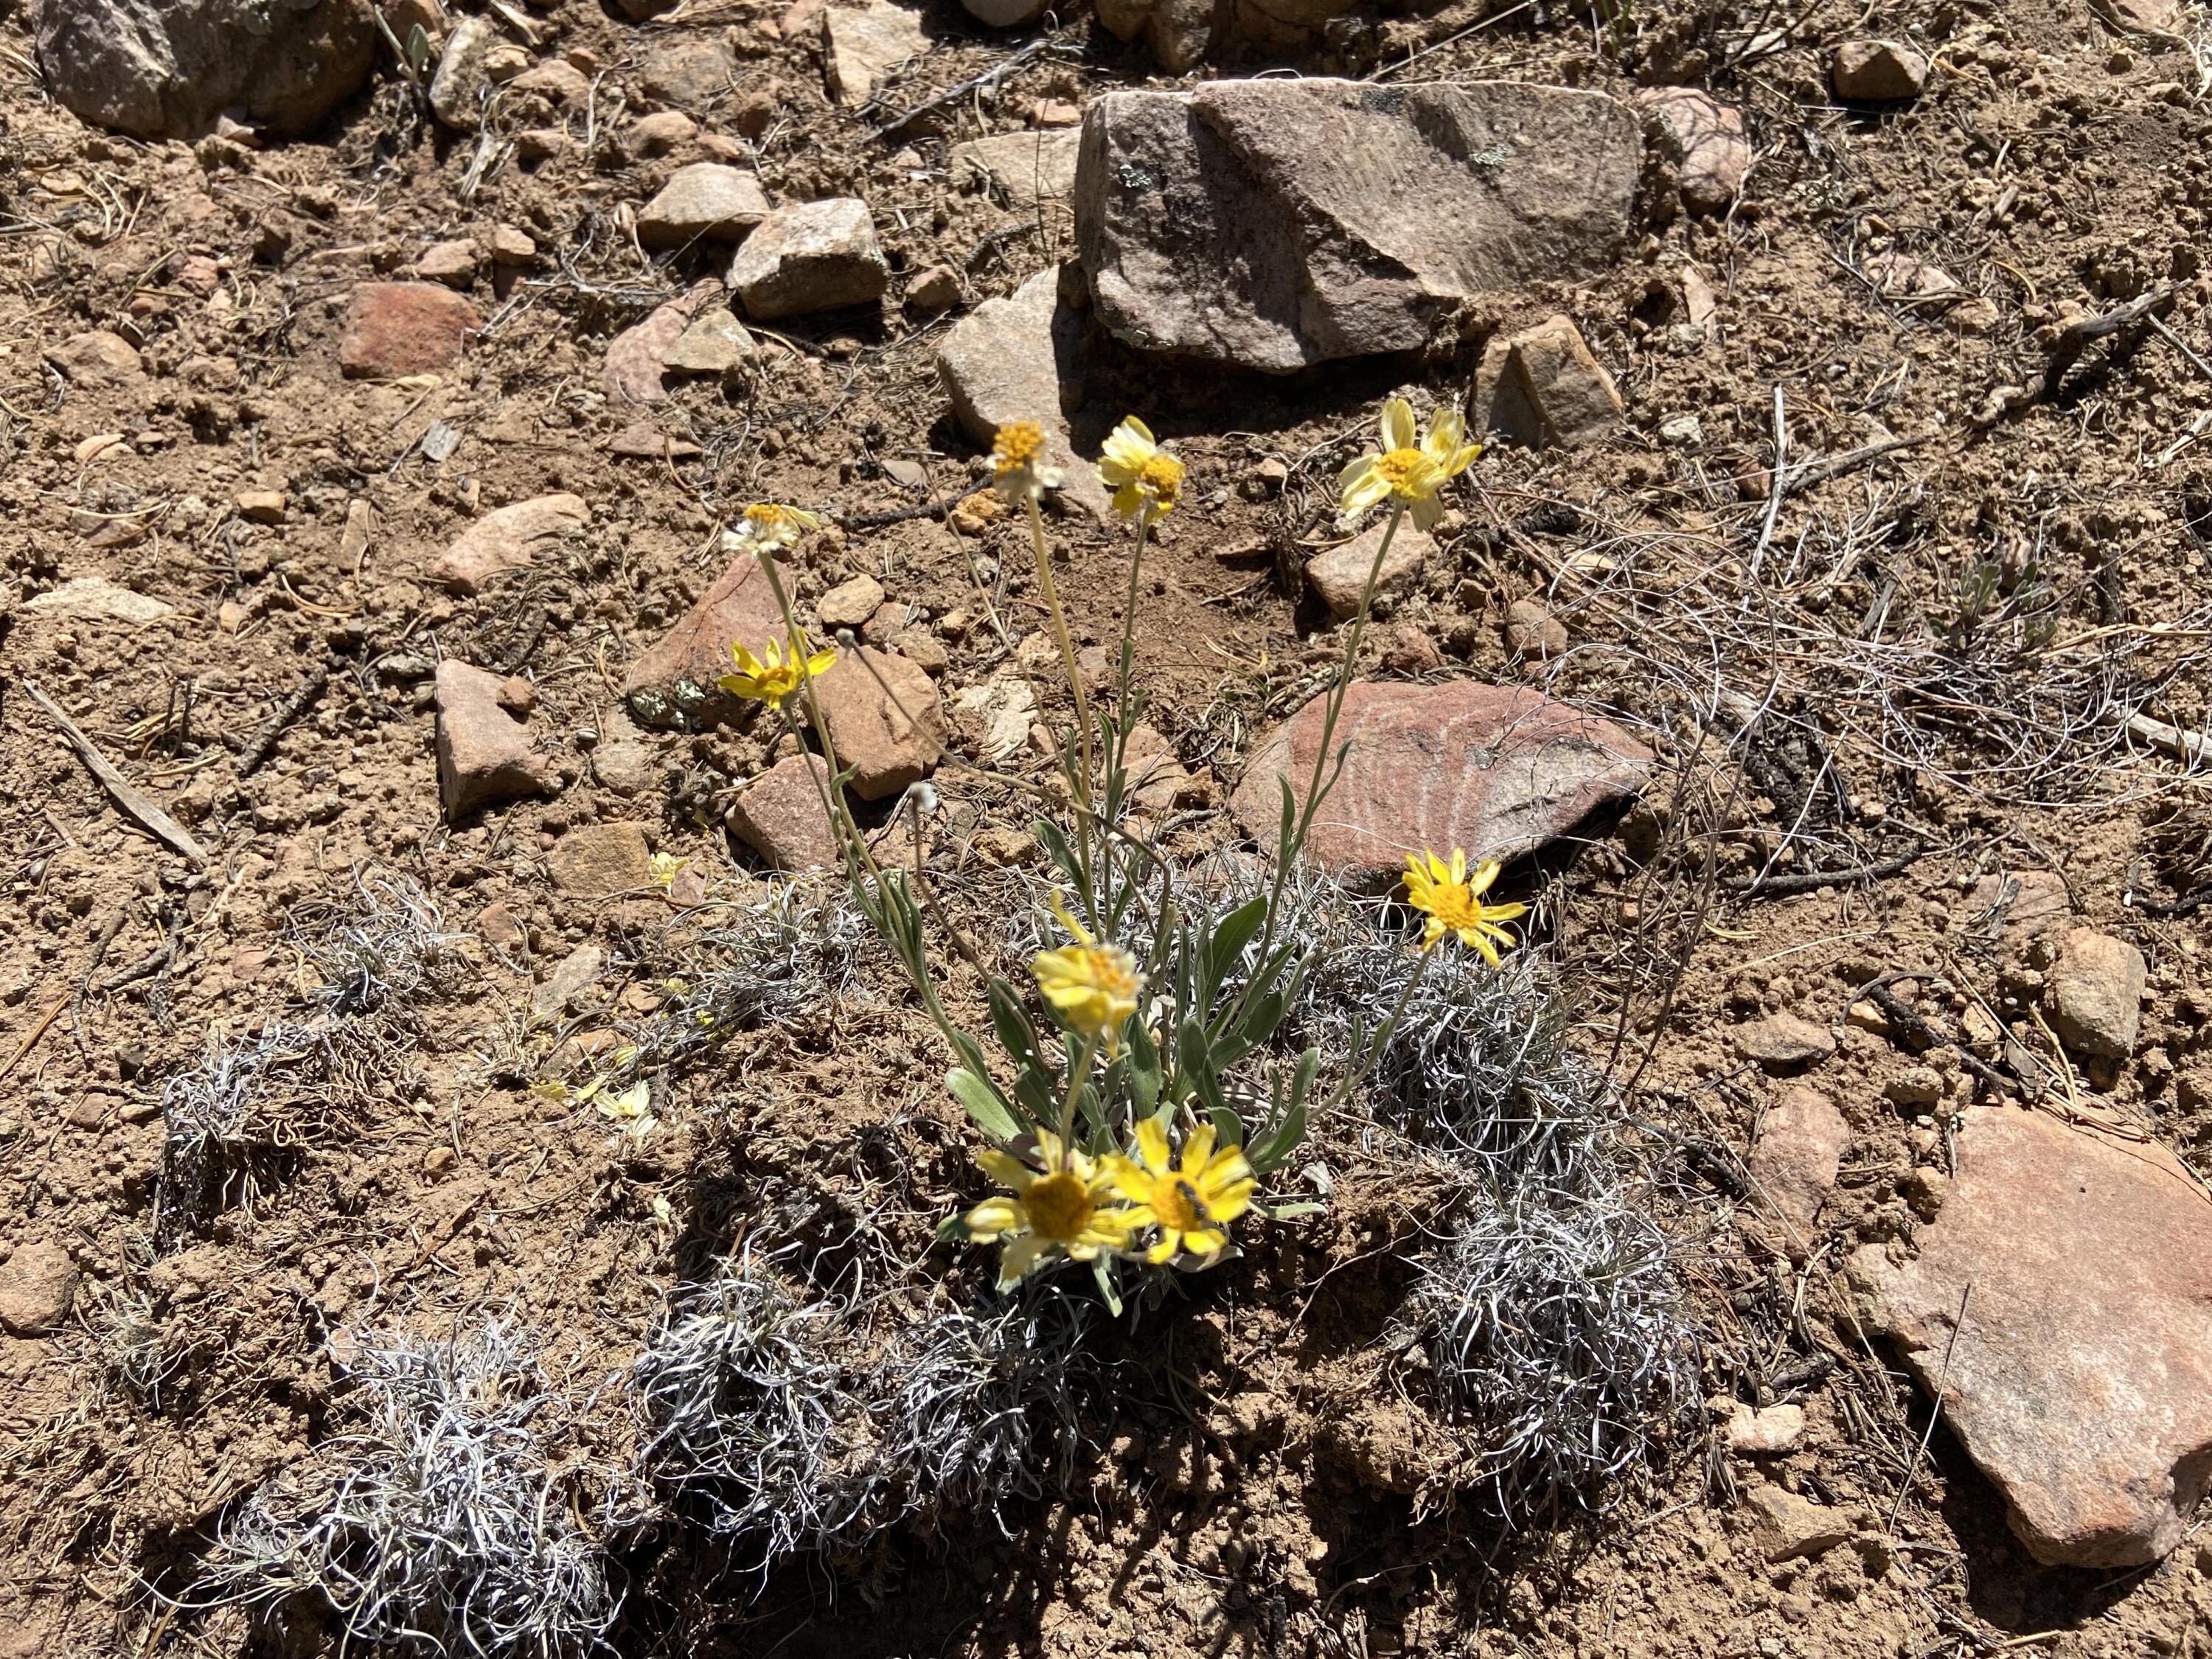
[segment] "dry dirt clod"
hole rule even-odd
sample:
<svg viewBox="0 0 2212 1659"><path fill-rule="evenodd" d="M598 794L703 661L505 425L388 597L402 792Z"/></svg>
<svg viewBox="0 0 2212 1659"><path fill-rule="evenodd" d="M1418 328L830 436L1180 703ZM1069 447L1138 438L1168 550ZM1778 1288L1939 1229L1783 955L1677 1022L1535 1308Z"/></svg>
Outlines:
<svg viewBox="0 0 2212 1659"><path fill-rule="evenodd" d="M650 889L653 878L651 852L643 823L616 821L578 826L557 841L546 856L547 868L556 888L577 898L601 898Z"/></svg>
<svg viewBox="0 0 2212 1659"><path fill-rule="evenodd" d="M1571 642L1567 629L1539 601L1525 598L1513 601L1507 608L1503 626L1504 641L1508 649L1528 659L1543 660L1565 653Z"/></svg>
<svg viewBox="0 0 2212 1659"><path fill-rule="evenodd" d="M1795 1069L1826 1060L1836 1052L1835 1039L1827 1029L1796 1015L1782 1013L1747 1024L1735 1030L1732 1038L1740 1054L1763 1066L1778 1070Z"/></svg>

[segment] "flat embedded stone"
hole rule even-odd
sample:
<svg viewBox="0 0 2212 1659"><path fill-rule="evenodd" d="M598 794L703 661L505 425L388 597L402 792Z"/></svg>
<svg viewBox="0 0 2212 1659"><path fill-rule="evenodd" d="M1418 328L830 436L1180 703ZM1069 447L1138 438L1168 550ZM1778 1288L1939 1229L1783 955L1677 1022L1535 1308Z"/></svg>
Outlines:
<svg viewBox="0 0 2212 1659"><path fill-rule="evenodd" d="M870 303L880 299L889 286L889 265L878 242L866 204L856 198L831 198L781 209L766 215L739 247L728 272L728 285L754 319L766 320Z"/></svg>
<svg viewBox="0 0 2212 1659"><path fill-rule="evenodd" d="M558 493L496 508L471 524L447 548L433 571L434 579L459 594L477 593L500 574L532 566L538 551L589 523L589 505L574 494Z"/></svg>
<svg viewBox="0 0 2212 1659"><path fill-rule="evenodd" d="M635 717L647 726L665 728L689 723L705 726L727 720L738 714L740 702L719 689L718 680L735 669L729 647L738 642L757 655L770 640L782 640L786 625L765 574L753 554L735 556L714 583L667 632L630 665L623 678L623 696Z"/></svg>

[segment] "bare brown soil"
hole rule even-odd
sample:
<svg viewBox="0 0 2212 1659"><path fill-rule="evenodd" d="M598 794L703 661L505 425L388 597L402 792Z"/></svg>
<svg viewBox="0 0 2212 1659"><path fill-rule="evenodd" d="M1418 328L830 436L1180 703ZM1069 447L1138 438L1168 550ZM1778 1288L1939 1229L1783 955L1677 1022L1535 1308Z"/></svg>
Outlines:
<svg viewBox="0 0 2212 1659"><path fill-rule="evenodd" d="M636 820L725 899L763 890L718 827L727 790L771 758L766 732L647 734L659 775L627 799L603 783L584 733L605 732L622 669L714 579L718 529L747 500L785 500L843 516L934 499L969 476L933 367L944 323L903 313L904 277L939 263L1005 294L1072 250L1064 216L1036 219L963 191L947 148L1150 68L1083 17L1000 88L879 137L879 124L1004 56L952 6L933 9L935 50L855 112L829 102L811 44L783 42L764 4L641 26L578 0L537 15L605 70L590 141L465 185L476 146L422 125L391 84L314 143L144 145L89 131L45 100L21 11L0 23L0 1252L56 1239L85 1270L68 1328L0 1341L0 1654L336 1650L305 1620L281 1648L234 1614L165 1607L226 1510L325 1433L344 1372L330 1338L361 1319L430 1333L487 1309L531 1323L556 1384L586 1394L633 1356L672 1285L779 1218L873 1218L886 1259L922 1261L956 1290L982 1270L934 1220L980 1194L943 1054L880 962L860 993L742 1036L684 1067L652 1134L532 1094L573 1030L648 1028L670 976L710 960L714 909L560 889L549 854L597 825ZM1910 1232L1904 1181L1942 1139L1883 1097L1923 1061L1855 1025L1816 1079L1856 1134L1809 1264L1796 1265L1738 1172L1753 1122L1782 1085L1736 1057L1730 1027L1764 1012L1840 1024L1854 985L1897 974L1929 1010L2002 1002L2015 959L1966 893L1978 876L2051 870L2086 921L2134 941L2155 995L2133 1061L2080 1085L2212 1170L2201 913L2159 915L2212 877L2203 785L2102 717L2101 687L2201 729L2212 447L2184 444L2212 405L2201 268L2212 146L2203 75L2181 46L2121 33L2079 4L1638 9L1616 36L1580 13L1394 14L1349 62L1316 51L1305 72L1530 78L1626 92L1693 81L1743 107L1759 152L1744 197L1723 220L1689 220L1655 179L1647 235L1613 276L1498 303L1426 362L1343 367L1275 384L1183 374L1095 342L1079 448L1126 410L1176 443L1192 498L1159 536L1137 641L1153 718L1219 802L1258 731L1318 686L1338 637L1291 580L1381 396L1462 396L1495 329L1565 310L1618 379L1631 413L1620 440L1566 458L1497 448L1470 473L1443 534L1449 555L1371 637L1415 628L1457 674L1519 676L1499 637L1509 603L1543 599L1577 649L1538 672L1547 689L1637 723L1666 768L1652 803L1565 872L1525 882L1579 1040L1626 1084L1704 1340L1709 1396L1805 1406L1804 1447L1759 1465L1686 1443L1663 1477L1601 1522L1504 1534L1453 1496L1458 1447L1413 1402L1393 1325L1429 1196L1352 1124L1318 1133L1338 1186L1322 1217L1254 1229L1244 1255L1111 1344L1066 1498L957 1519L762 1588L677 1525L621 1545L623 1654L2212 1654L2212 1544L2117 1575L2035 1567L1925 1401L1843 1321L1833 1269L1848 1248ZM869 199L900 276L882 313L806 318L742 391L690 384L658 416L699 459L609 453L607 339L718 264L642 258L625 214L678 163L626 157L649 55L686 36L727 40L734 83L693 112L734 139L740 110L766 97L757 156L772 199ZM466 940L465 970L319 1095L199 1227L156 1238L164 1082L312 988L296 940L365 871L410 877ZM525 229L542 250L435 385L343 380L338 318L355 284L426 245ZM1041 611L1012 526L971 538L921 516L811 543L803 599L861 571L940 620L951 690L1007 672L975 578L1033 647ZM425 664L442 653L531 678L565 787L449 828L440 819ZM557 489L591 504L589 530L556 556L476 599L427 578L472 515ZM1012 879L975 846L1027 820L1020 798L957 758L926 856L949 910L988 939ZM2043 368L2057 327L2171 283L2179 343L2139 328L2092 348L2056 394L1984 422L1984 404ZM1846 32L1911 39L1935 60L1927 94L1880 115L1833 105L1825 53ZM120 814L17 684L36 681L213 855L198 870ZM1815 1562L1768 1565L1740 1492L1774 1482L1858 1512L1855 1541ZM1055 521L1065 592L1087 643L1114 635L1118 550L1074 517ZM533 984L574 949L602 945L617 966L596 1009L532 1026ZM1869 259L1901 251L1990 303L1972 329L1869 277ZM175 607L146 623L27 608L64 580L94 574ZM1768 527L1776 386L1793 458L1907 439L1782 500ZM143 375L65 380L43 355L84 329L141 343ZM323 694L246 777L232 745L327 666ZM571 1448L580 1470L619 1464L634 1430L611 1397ZM156 1389L113 1371L116 1309L158 1332ZM1167 832L1194 855L1235 839L1224 813L1195 811ZM1739 890L1761 869L1847 872L1780 897ZM1717 296L1711 326L1687 326L1686 266ZM172 281L178 255L212 256L211 294ZM349 505L374 510L367 549L341 555ZM1933 642L1965 639L1972 674L1936 673ZM283 521L251 522L240 492L281 491Z"/></svg>

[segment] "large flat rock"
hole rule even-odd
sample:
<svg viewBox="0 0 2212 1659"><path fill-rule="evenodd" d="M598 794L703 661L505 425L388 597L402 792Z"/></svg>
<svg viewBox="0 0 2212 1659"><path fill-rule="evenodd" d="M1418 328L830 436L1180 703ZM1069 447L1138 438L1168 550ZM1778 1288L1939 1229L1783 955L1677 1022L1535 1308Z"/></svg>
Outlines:
<svg viewBox="0 0 2212 1659"><path fill-rule="evenodd" d="M1643 787L1655 757L1613 723L1528 690L1461 681L1437 684L1359 682L1349 689L1335 739L1352 745L1344 768L1316 817L1304 849L1312 863L1359 882L1396 876L1408 854L1464 848L1470 863L1510 860L1573 833L1584 820L1635 795ZM1318 696L1260 744L1231 803L1239 822L1264 848L1274 845L1280 813L1280 778L1302 804L1320 744L1324 700Z"/></svg>
<svg viewBox="0 0 2212 1659"><path fill-rule="evenodd" d="M2154 1562L2175 1547L2212 1477L2212 1201L2178 1159L2156 1143L2069 1125L2051 1114L2002 1106L1971 1109L1962 1118L1957 1174L1937 1218L1918 1232L1917 1259L1896 1267L1878 1246L1863 1247L1850 1261L1851 1277L1922 1386L1940 1395L1943 1419L2007 1502L2011 1526L2039 1562L2106 1569Z"/></svg>
<svg viewBox="0 0 2212 1659"><path fill-rule="evenodd" d="M1626 246L1643 154L1640 123L1630 107L1598 93L1500 82L1379 88L1341 80L1219 81L1185 93L1115 92L1093 99L1085 113L1075 193L1078 243L1102 319L1125 344L1279 373L1329 360L1420 348L1459 302L1475 294L1576 280L1608 269Z"/></svg>

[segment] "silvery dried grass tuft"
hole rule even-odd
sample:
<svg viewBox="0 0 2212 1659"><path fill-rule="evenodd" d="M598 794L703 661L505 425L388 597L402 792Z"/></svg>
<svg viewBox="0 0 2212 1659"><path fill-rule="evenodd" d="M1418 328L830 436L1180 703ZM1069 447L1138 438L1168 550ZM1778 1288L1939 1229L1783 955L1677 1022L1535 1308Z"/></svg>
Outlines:
<svg viewBox="0 0 2212 1659"><path fill-rule="evenodd" d="M538 1339L527 1329L498 1319L441 1340L375 1334L361 1339L349 1366L357 1386L345 1404L351 1426L268 1482L225 1521L191 1598L203 1607L245 1606L280 1620L291 1598L308 1595L328 1607L349 1644L385 1644L394 1651L491 1659L558 1659L609 1651L603 1638L616 1611L599 1544L579 1527L577 1492L559 1462L568 1413L538 1365Z"/></svg>

